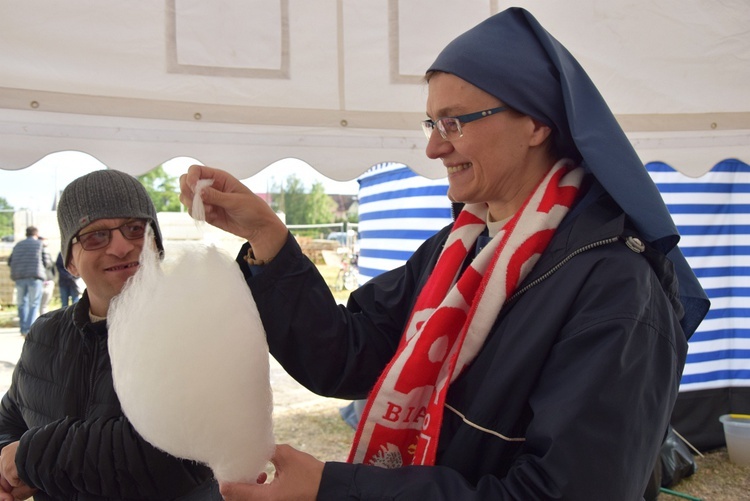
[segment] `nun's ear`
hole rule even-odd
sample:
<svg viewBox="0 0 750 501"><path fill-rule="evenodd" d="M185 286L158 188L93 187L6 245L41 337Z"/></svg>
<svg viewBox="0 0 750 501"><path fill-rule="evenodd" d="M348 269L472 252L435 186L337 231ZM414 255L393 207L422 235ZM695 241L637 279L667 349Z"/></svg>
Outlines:
<svg viewBox="0 0 750 501"><path fill-rule="evenodd" d="M552 132L551 128L540 121L531 117L534 127L530 144L532 146L538 146L543 144L550 137Z"/></svg>

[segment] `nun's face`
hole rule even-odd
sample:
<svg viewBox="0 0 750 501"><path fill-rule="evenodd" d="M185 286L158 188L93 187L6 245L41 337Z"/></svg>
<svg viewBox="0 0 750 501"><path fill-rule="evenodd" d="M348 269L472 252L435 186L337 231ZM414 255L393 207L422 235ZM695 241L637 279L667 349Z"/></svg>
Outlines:
<svg viewBox="0 0 750 501"><path fill-rule="evenodd" d="M441 159L447 170L449 182L448 194L451 200L467 203L487 203L493 220L501 220L515 213L540 180L554 164L544 143L550 133L550 128L531 118L511 109L460 125L463 134L453 133L445 140L437 130L433 131L426 149L427 156L432 159ZM501 101L455 75L437 72L429 80L429 93L427 103L427 115L431 120L468 114L503 106Z"/></svg>

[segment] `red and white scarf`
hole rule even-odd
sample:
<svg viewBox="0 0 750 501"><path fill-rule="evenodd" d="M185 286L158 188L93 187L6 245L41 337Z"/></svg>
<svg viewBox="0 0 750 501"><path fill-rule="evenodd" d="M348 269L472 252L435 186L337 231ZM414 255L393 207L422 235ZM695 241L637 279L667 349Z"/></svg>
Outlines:
<svg viewBox="0 0 750 501"><path fill-rule="evenodd" d="M434 465L448 386L475 357L481 348L503 305L533 267L548 244L557 227L576 199L584 170L560 161L554 166L519 210L461 274L462 266L486 226L487 204L467 204L459 215L433 271L419 295L397 351L370 394L356 433L348 461L392 468L408 465Z"/></svg>

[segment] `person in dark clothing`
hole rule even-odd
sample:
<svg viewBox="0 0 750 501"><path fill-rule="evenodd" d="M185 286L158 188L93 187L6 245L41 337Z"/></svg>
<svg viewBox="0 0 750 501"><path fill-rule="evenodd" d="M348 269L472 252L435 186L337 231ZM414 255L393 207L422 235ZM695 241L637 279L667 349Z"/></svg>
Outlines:
<svg viewBox="0 0 750 501"><path fill-rule="evenodd" d="M318 394L348 399L368 398L347 463L322 461L286 445L279 445L273 458L277 474L269 484L221 484L225 500L281 499L498 500L641 500L669 422L687 352L687 340L707 312L708 299L676 246L679 236L659 193L597 89L571 55L524 9L511 8L485 20L447 45L427 72L426 156L443 161L449 180L449 197L456 202L455 222L425 242L403 266L374 278L352 293L346 307L337 305L324 280L271 209L234 177L221 170L195 165L181 179L181 200L190 210L197 181L209 177L214 183L200 192L208 222L248 240L237 258L262 318L271 352L294 378Z"/></svg>
<svg viewBox="0 0 750 501"><path fill-rule="evenodd" d="M175 458L154 447L142 438L124 415L114 389L108 347L107 315L110 303L121 291L126 281L136 273L147 225L153 227L157 249L164 251L154 207L144 187L133 176L113 170L99 170L74 180L63 191L57 212L61 235L63 264L74 274L82 277L88 286L76 304L42 315L29 331L9 389L0 402L0 490L22 500L32 495L36 501L55 500L217 500L221 498L211 471L207 466Z"/></svg>
<svg viewBox="0 0 750 501"><path fill-rule="evenodd" d="M61 251L57 256L55 264L58 276L58 285L62 307L67 307L68 305L77 303L80 297L80 291L78 285L78 279L66 269L63 260Z"/></svg>

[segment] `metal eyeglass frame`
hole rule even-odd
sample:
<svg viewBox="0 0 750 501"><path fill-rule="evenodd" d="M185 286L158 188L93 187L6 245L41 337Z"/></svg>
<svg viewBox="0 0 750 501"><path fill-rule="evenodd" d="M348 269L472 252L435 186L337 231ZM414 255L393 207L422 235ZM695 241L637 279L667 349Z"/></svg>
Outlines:
<svg viewBox="0 0 750 501"><path fill-rule="evenodd" d="M108 246L112 239L112 232L118 229L125 239L130 240L138 240L144 238L146 232L145 230L151 222L147 219L132 219L116 227L108 228L102 228L79 234L76 234L71 240L71 244L80 243L84 250L97 250ZM139 235L128 235L124 229L125 227L134 225L142 222L145 231ZM103 233L107 232L107 237L99 243L88 244L89 240L86 236L96 233Z"/></svg>
<svg viewBox="0 0 750 501"><path fill-rule="evenodd" d="M448 136L458 132L460 138L463 136L461 125L487 117L500 112L508 110L508 106L502 106L459 116L437 118L437 120L428 119L421 122L422 128L428 140L430 139L434 130L437 129L443 139L447 140Z"/></svg>

